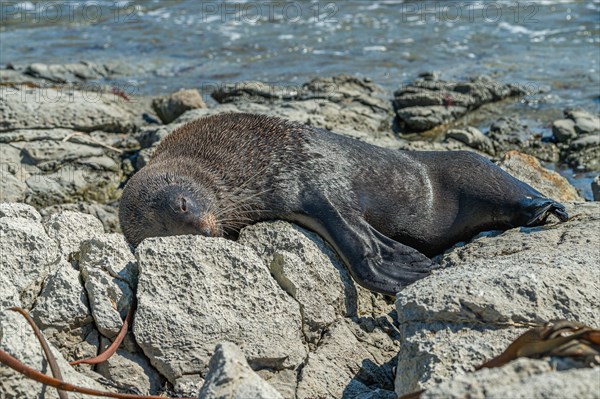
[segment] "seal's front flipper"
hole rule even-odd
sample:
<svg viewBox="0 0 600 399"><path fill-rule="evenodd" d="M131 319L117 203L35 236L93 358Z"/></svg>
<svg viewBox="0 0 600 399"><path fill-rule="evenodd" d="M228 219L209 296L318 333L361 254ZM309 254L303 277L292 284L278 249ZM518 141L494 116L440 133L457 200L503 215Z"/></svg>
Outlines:
<svg viewBox="0 0 600 399"><path fill-rule="evenodd" d="M342 217L338 208L334 206L328 201L324 203L313 204L309 215L314 223L305 223L324 237L335 249L347 266L355 281L369 290L389 295L394 295L402 289L413 282L429 275L433 267L432 261L424 255L415 249L388 238L376 230L357 212L345 210Z"/></svg>

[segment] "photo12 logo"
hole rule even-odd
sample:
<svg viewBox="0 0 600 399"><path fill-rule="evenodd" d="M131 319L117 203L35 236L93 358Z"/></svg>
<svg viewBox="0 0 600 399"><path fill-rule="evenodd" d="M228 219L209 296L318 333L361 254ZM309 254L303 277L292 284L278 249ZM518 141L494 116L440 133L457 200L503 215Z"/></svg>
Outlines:
<svg viewBox="0 0 600 399"><path fill-rule="evenodd" d="M122 23L135 22L139 20L139 16L140 6L127 1L113 2L93 2L65 1L32 2L26 1L2 1L0 4L0 21L4 23L12 22L29 23L45 23L49 24L56 23L83 22L90 24L94 24L104 22L115 22Z"/></svg>
<svg viewBox="0 0 600 399"><path fill-rule="evenodd" d="M337 22L336 15L339 9L337 3L331 2L301 2L269 1L243 2L201 1L201 17L204 22L218 21L225 22L255 23L261 20L271 22L282 22L297 23L302 20L311 20L314 22Z"/></svg>
<svg viewBox="0 0 600 399"><path fill-rule="evenodd" d="M452 23L465 22L475 22L494 23L502 21L514 23L535 23L539 22L535 17L539 11L539 4L535 2L517 2L471 1L418 1L420 2L410 1L399 5L402 16L402 22L412 22L433 23L448 22Z"/></svg>

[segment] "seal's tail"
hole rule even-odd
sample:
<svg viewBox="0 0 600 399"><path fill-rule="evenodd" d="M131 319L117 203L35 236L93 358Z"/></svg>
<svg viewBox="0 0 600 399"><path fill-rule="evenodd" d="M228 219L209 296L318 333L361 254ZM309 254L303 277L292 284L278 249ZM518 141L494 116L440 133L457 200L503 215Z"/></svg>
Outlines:
<svg viewBox="0 0 600 399"><path fill-rule="evenodd" d="M545 223L547 217L551 214L558 218L562 223L568 220L569 216L564 205L553 200L541 197L543 198L537 198L533 200L530 207L532 213L526 224L528 226L536 226Z"/></svg>

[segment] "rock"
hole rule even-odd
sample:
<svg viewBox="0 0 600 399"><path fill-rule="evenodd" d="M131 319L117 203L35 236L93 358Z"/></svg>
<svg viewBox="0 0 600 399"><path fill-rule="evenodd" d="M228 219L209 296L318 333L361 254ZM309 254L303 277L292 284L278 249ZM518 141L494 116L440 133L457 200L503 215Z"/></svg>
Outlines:
<svg viewBox="0 0 600 399"><path fill-rule="evenodd" d="M478 129L471 126L464 127L466 128L451 129L446 132L446 139L453 139L463 143L471 147L494 156L495 150L492 141Z"/></svg>
<svg viewBox="0 0 600 399"><path fill-rule="evenodd" d="M21 151L20 149L8 144L0 144L0 173L3 177L0 181L0 201L12 202L17 201L24 201L27 186L24 181L28 173L21 168Z"/></svg>
<svg viewBox="0 0 600 399"><path fill-rule="evenodd" d="M523 89L515 85L507 85L496 82L485 76L481 76L472 79L468 82L457 82L437 80L432 77L422 78L405 87L398 89L394 94L393 104L396 115L396 122L399 129L402 133L415 132L422 132L457 119L468 112L484 104L501 100L508 97L526 94Z"/></svg>
<svg viewBox="0 0 600 399"><path fill-rule="evenodd" d="M109 68L104 65L98 65L91 62L83 61L79 63L69 64L49 64L35 63L31 64L24 69L24 74L56 83L80 82L83 81L100 79L109 77Z"/></svg>
<svg viewBox="0 0 600 399"><path fill-rule="evenodd" d="M191 375L185 375L176 379L174 385L173 383L174 391L179 395L188 397L192 397L196 396L204 384L205 380L197 374L193 374Z"/></svg>
<svg viewBox="0 0 600 399"><path fill-rule="evenodd" d="M120 186L125 175L117 148L108 148L110 140L99 140L100 133L84 135L65 129L48 129L36 133L32 130L24 130L14 131L9 134L16 140L8 144L0 144L0 152L3 157L2 170L8 178L1 183L0 200L17 200L27 202L40 208L64 203L84 200L103 203L113 201L120 196ZM54 134L58 137L48 138ZM63 141L64 138L69 138L69 141Z"/></svg>
<svg viewBox="0 0 600 399"><path fill-rule="evenodd" d="M31 312L31 314L37 325L43 330L50 328L60 331L66 330L67 331L74 330L92 322L92 316L89 307L89 303L82 285L79 279L79 271L63 259L58 269L47 278Z"/></svg>
<svg viewBox="0 0 600 399"><path fill-rule="evenodd" d="M21 203L0 203L0 218L4 217L13 218L22 218L30 220L36 222L41 222L42 218L39 212L33 207L29 205Z"/></svg>
<svg viewBox="0 0 600 399"><path fill-rule="evenodd" d="M371 393L375 390L379 390L382 398L396 398L393 389L393 365L392 358L382 350L381 346L387 347L392 353L398 349L395 342L379 330L379 334L372 334L377 337L371 344L380 340L377 345L366 345L364 339L368 335L352 322L339 320L327 329L317 349L309 354L306 362L301 371L297 391L297 398L315 398L319 397L332 398L353 398Z"/></svg>
<svg viewBox="0 0 600 399"><path fill-rule="evenodd" d="M51 372L39 343L30 326L20 314L10 311L0 312L0 348L26 365L51 376ZM58 398L56 389L45 386L25 377L0 363L0 392L4 398L33 398L42 397L50 399ZM98 390L107 391L112 390L101 385L92 379L77 372L68 364L59 351L50 344L52 351L56 358L64 380L72 384ZM92 396L69 392L69 398L75 399L92 398L101 398L97 396Z"/></svg>
<svg viewBox="0 0 600 399"><path fill-rule="evenodd" d="M8 216L0 217L0 288L0 309L18 306L25 308L31 308L37 296L46 277L56 271L61 265L61 258L58 245L48 236L33 210L20 206L2 204L3 213L18 217Z"/></svg>
<svg viewBox="0 0 600 399"><path fill-rule="evenodd" d="M566 117L574 121L575 129L578 134L600 134L600 118L584 110L576 109L566 109L564 113Z"/></svg>
<svg viewBox="0 0 600 399"><path fill-rule="evenodd" d="M115 337L121 328L125 317L131 306L133 306L134 294L133 289L136 285L137 279L137 266L128 246L122 235L113 234L94 237L84 242L81 247L79 266L81 270L95 323L100 333L109 338Z"/></svg>
<svg viewBox="0 0 600 399"><path fill-rule="evenodd" d="M66 128L86 132L97 130L116 132L130 131L134 129L136 113L133 107L120 97L113 94L98 92L81 91L67 88L39 88L15 87L0 91L0 111L4 117L0 123L0 131L8 131L18 129L35 129Z"/></svg>
<svg viewBox="0 0 600 399"><path fill-rule="evenodd" d="M267 398L271 399L284 398L276 390L263 380L251 369L239 348L230 342L225 342L218 345L215 349L215 353L211 358L209 364L209 368L204 385L199 393L199 398L212 399L260 399Z"/></svg>
<svg viewBox="0 0 600 399"><path fill-rule="evenodd" d="M556 172L547 169L541 166L539 162L535 157L515 151L509 151L504 156L498 165L504 170L520 180L530 185L545 196L560 202L585 201L577 191L566 179Z"/></svg>
<svg viewBox="0 0 600 399"><path fill-rule="evenodd" d="M167 124L172 122L188 110L206 108L207 107L200 94L197 90L193 89L184 90L182 89L167 96L154 99L152 105L162 122Z"/></svg>
<svg viewBox="0 0 600 399"><path fill-rule="evenodd" d="M390 117L392 113L391 105L383 98L384 90L367 79L361 79L351 76L342 75L331 77L314 79L302 85L291 88L272 86L255 82L238 83L221 87L212 95L222 104L214 109L209 114L225 112L248 112L275 116L329 130L383 146L393 146L396 141L390 131ZM195 115L206 115L206 111Z"/></svg>
<svg viewBox="0 0 600 399"><path fill-rule="evenodd" d="M340 316L349 316L357 313L357 291L345 267L331 250L315 234L286 222L275 222L273 223L260 223L243 229L238 240L239 244L252 248L261 257L275 279L284 290L299 303L303 319L303 331L309 342L315 343L321 338L322 330L332 323Z"/></svg>
<svg viewBox="0 0 600 399"><path fill-rule="evenodd" d="M598 135L586 135L578 138L570 143L570 151L579 151L591 147L600 147L600 134Z"/></svg>
<svg viewBox="0 0 600 399"><path fill-rule="evenodd" d="M162 387L165 381L142 354L132 353L122 349L118 349L116 353L110 357L107 361L97 365L96 370L98 373L124 390L133 391L143 395L156 394ZM103 340L102 350L105 350L112 343L104 337Z"/></svg>
<svg viewBox="0 0 600 399"><path fill-rule="evenodd" d="M306 348L302 340L300 310L298 304L278 286L261 259L253 251L234 242L219 238L212 239L198 236L176 236L143 240L136 252L140 272L137 292L138 304L133 331L137 342L159 372L172 382L183 375L198 374L205 375L209 359L216 344L224 340L235 342L242 347L253 367L268 368L274 371L299 367L306 354Z"/></svg>
<svg viewBox="0 0 600 399"><path fill-rule="evenodd" d="M577 172L590 171L600 171L600 146L592 146L580 149L573 151L568 149L560 155L564 157L565 161ZM597 139L593 138L589 141L596 141Z"/></svg>
<svg viewBox="0 0 600 399"><path fill-rule="evenodd" d="M577 133L575 130L575 122L570 119L561 119L553 122L552 127L552 132L556 141L559 142L568 142L572 140L577 137Z"/></svg>
<svg viewBox="0 0 600 399"><path fill-rule="evenodd" d="M600 374L600 368L588 369L578 369L563 371L556 371L545 361L522 358L516 360L501 368L485 369L476 372L457 376L453 379L432 387L419 396L424 399L445 398L463 398L467 397L475 399L494 398L554 398L565 397L581 399L595 397L598 393Z"/></svg>
<svg viewBox="0 0 600 399"><path fill-rule="evenodd" d="M597 233L600 222L599 206L594 203L578 203L567 206L571 219L567 222L551 226L513 229L498 235L482 234L469 243L455 248L441 256L439 269L430 276L406 288L397 295L396 303L402 339L397 369L405 371L396 376L396 393L403 394L422 388L428 388L443 379L448 379L471 370L488 359L501 353L523 330L512 326L536 324L555 319L567 319L595 326L600 315L597 305L600 300L600 275L595 265L600 238Z"/></svg>
<svg viewBox="0 0 600 399"><path fill-rule="evenodd" d="M67 259L79 252L80 245L84 241L104 234L104 230L100 221L93 216L71 211L66 211L50 215L44 224L49 237L56 241L60 248L63 254Z"/></svg>
<svg viewBox="0 0 600 399"><path fill-rule="evenodd" d="M494 144L496 154L502 154L514 150L531 155L545 162L558 162L560 155L559 148L553 143L541 141L541 135L534 133L524 124L516 118L512 117L501 117L490 125L488 136Z"/></svg>
<svg viewBox="0 0 600 399"><path fill-rule="evenodd" d="M592 189L593 197L594 201L600 201L600 176L596 176L593 181L592 184Z"/></svg>
<svg viewBox="0 0 600 399"><path fill-rule="evenodd" d="M490 158L490 154L477 150L460 141L454 139L444 140L443 142L426 140L410 140L402 139L398 142L397 149L407 151L468 151L475 152L487 158Z"/></svg>
<svg viewBox="0 0 600 399"><path fill-rule="evenodd" d="M40 214L47 218L49 215L66 211L78 212L88 214L100 220L104 228L104 231L112 233L116 232L120 232L120 227L118 217L118 210L116 206L112 205L83 202L79 202L77 203L58 204L40 209Z"/></svg>

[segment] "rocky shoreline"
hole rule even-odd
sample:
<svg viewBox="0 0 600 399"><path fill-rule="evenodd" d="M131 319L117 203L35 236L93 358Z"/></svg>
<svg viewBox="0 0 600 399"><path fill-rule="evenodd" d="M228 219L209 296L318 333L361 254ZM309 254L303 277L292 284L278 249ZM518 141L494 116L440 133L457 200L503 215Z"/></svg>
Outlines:
<svg viewBox="0 0 600 399"><path fill-rule="evenodd" d="M315 79L293 89L251 81L219 86L208 102L193 88L158 97L133 97L113 87L98 85L91 92L88 82L125 72L90 63L61 65L36 64L0 70L0 158L3 172L0 187L0 348L40 371L47 368L34 335L20 316L6 309L18 305L28 310L53 347L67 382L111 391L153 394L161 392L205 398L243 397L288 398L390 398L427 388L422 397L477 397L494 396L591 397L599 391L600 368L558 358L520 359L500 368L474 371L475 367L497 354L528 327L555 319L568 319L597 327L600 314L600 205L586 200L566 179L539 163L563 165L595 174L600 171L600 117L584 110L565 109L563 119L547 121L551 134L542 135L511 114L492 119L486 132L468 122L528 93L481 76L465 82L448 82L426 73L391 96L369 80L346 76ZM133 254L120 233L116 211L122 187L130 176L145 165L161 138L186 121L223 112L249 112L277 116L327 129L381 146L409 150L465 150L479 152L546 195L566 203L571 218L567 223L483 234L438 256L439 270L391 298L369 293L354 283L342 263L317 235L285 222L263 223L243 229L238 242L190 236L149 239ZM111 343L134 301L137 305L133 327L115 356L103 364L70 366L66 362L95 355ZM0 365L0 391L11 397L36 397L43 388ZM590 189L599 201L598 176ZM46 389L46 397L57 397L55 389Z"/></svg>

